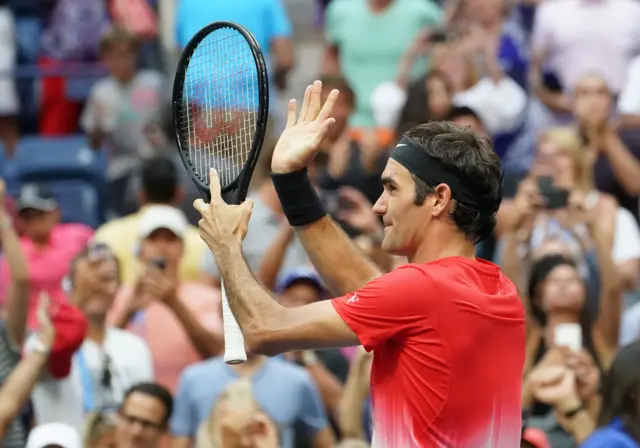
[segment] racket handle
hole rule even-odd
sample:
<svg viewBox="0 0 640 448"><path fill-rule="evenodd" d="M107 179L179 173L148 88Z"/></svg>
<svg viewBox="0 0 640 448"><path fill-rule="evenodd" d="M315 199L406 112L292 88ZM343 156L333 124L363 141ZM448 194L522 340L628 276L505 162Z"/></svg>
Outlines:
<svg viewBox="0 0 640 448"><path fill-rule="evenodd" d="M244 342L244 338L241 330L229 306L227 295L222 280L221 282L222 304L222 310L224 337L225 344L224 361L228 364L237 364L246 362L247 358Z"/></svg>

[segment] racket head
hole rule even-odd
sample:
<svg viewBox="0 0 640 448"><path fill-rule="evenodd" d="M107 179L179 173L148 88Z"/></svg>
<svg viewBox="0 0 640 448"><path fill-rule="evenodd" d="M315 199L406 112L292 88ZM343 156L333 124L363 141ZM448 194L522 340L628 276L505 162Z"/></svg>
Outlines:
<svg viewBox="0 0 640 448"><path fill-rule="evenodd" d="M206 201L210 202L209 183L209 168L216 168L221 184L222 195L228 203L241 203L245 199L267 130L269 103L268 77L264 57L254 36L243 26L230 22L219 21L211 23L198 32L188 43L180 56L173 87L173 116L177 147L182 161L191 178Z"/></svg>

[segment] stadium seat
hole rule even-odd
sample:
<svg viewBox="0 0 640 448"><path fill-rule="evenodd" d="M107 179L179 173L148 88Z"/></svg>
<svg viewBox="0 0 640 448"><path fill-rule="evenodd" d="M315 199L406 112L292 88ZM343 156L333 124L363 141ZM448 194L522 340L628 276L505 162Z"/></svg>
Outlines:
<svg viewBox="0 0 640 448"><path fill-rule="evenodd" d="M80 136L54 138L26 137L19 143L14 160L18 187L27 183L41 183L49 186L59 198L64 222L79 222L95 227L104 222L104 209L106 158L102 152L95 152L88 147L85 137Z"/></svg>

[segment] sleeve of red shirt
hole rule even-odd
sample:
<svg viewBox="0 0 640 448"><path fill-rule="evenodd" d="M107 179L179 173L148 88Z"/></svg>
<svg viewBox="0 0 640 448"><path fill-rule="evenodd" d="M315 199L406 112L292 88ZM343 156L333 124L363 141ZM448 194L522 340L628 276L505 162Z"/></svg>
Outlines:
<svg viewBox="0 0 640 448"><path fill-rule="evenodd" d="M434 295L436 283L432 277L424 270L414 265L405 265L372 281L357 291L332 300L332 304L339 315L357 336L364 348L369 351L388 340L407 332L423 324L425 315L430 307L431 299Z"/></svg>

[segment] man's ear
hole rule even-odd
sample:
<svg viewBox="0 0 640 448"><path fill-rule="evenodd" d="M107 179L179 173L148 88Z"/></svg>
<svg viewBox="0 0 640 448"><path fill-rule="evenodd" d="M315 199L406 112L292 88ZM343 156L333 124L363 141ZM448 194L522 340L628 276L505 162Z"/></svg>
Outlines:
<svg viewBox="0 0 640 448"><path fill-rule="evenodd" d="M450 187L446 184L438 184L434 189L435 193L430 195L433 201L432 212L432 216L437 217L442 216L443 213L449 214L452 204L453 199L451 195L451 191Z"/></svg>

